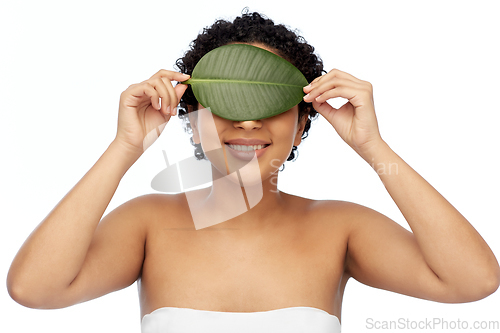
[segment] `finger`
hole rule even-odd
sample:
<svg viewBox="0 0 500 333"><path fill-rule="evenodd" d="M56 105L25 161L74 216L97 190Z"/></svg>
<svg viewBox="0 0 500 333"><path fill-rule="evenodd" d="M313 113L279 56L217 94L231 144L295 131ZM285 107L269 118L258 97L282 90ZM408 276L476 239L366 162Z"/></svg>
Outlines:
<svg viewBox="0 0 500 333"><path fill-rule="evenodd" d="M314 86L313 90L317 90L321 93L320 94L328 90L330 90L337 87L349 87L355 89L361 89L364 87L359 83L355 82L351 80L337 77L327 80L323 80Z"/></svg>
<svg viewBox="0 0 500 333"><path fill-rule="evenodd" d="M349 87L353 89L362 89L362 86L359 84L350 80L335 77L329 80L323 80L314 86L310 91L307 96L304 97L304 101L309 102L315 99L321 95L329 90L339 87Z"/></svg>
<svg viewBox="0 0 500 333"><path fill-rule="evenodd" d="M311 83L312 86L314 84L321 80L324 76L325 75L322 75L314 79Z"/></svg>
<svg viewBox="0 0 500 333"><path fill-rule="evenodd" d="M178 84L174 87L175 93L176 91L177 101L178 102L177 105L179 103L181 98L187 89L188 87L188 85L182 84Z"/></svg>
<svg viewBox="0 0 500 333"><path fill-rule="evenodd" d="M338 69L332 69L329 73L325 74L325 76L328 75L330 76L337 77L354 81L355 82L360 83L365 82L361 80L348 73L345 72Z"/></svg>
<svg viewBox="0 0 500 333"><path fill-rule="evenodd" d="M174 110L177 106L177 96L171 83L167 78L163 77L161 78L168 92L169 96L169 100L170 114L173 115L174 111Z"/></svg>
<svg viewBox="0 0 500 333"><path fill-rule="evenodd" d="M324 103L328 100L332 98L341 97L350 100L356 96L356 89L353 89L349 87L340 87L333 89L329 90L326 92L315 98L314 101L320 103Z"/></svg>
<svg viewBox="0 0 500 333"><path fill-rule="evenodd" d="M178 72L161 69L150 78L150 79L159 78L165 77L172 81L173 80L175 80L181 82L186 81L190 76L186 74L183 74Z"/></svg>
<svg viewBox="0 0 500 333"><path fill-rule="evenodd" d="M161 98L161 112L165 114L168 114L168 108L170 104L170 94L165 84L161 78L156 78L154 79L147 80L156 90Z"/></svg>
<svg viewBox="0 0 500 333"><path fill-rule="evenodd" d="M333 107L327 103L321 103L314 101L312 103L314 109L324 115L325 115L325 112L329 111L334 108Z"/></svg>
<svg viewBox="0 0 500 333"><path fill-rule="evenodd" d="M338 110L332 107L332 106L325 102L326 103L319 103L315 101L313 102L312 102L314 109L319 113L329 122L331 122L331 120L335 114Z"/></svg>
<svg viewBox="0 0 500 333"><path fill-rule="evenodd" d="M159 109L160 108L160 104L159 99L160 97L157 91L146 81L145 81L141 83L133 86L130 91L130 94L135 97L140 98L146 96L147 96L149 100L150 98L151 104L155 109Z"/></svg>
<svg viewBox="0 0 500 333"><path fill-rule="evenodd" d="M171 116L170 114L163 114L162 112L161 116L162 115L165 121L166 124L169 120L170 120ZM163 131L162 129L161 131Z"/></svg>
<svg viewBox="0 0 500 333"><path fill-rule="evenodd" d="M187 89L188 87L188 85L184 84L177 84L174 88L175 94L176 92L177 100L177 106L179 103L181 98ZM175 109L174 114L175 116L177 113L177 109Z"/></svg>
<svg viewBox="0 0 500 333"><path fill-rule="evenodd" d="M303 88L303 91L307 94L313 89L312 85L318 82L322 77L322 76L315 78L311 83Z"/></svg>
<svg viewBox="0 0 500 333"><path fill-rule="evenodd" d="M329 72L328 73L314 79L308 86L304 87L304 91L307 95L313 89L324 83L336 78L347 80L358 83L362 83L365 81L360 80L349 74L345 72L341 71L337 69L334 69Z"/></svg>
<svg viewBox="0 0 500 333"><path fill-rule="evenodd" d="M329 81L335 78L338 78L351 81L352 82L360 84L367 84L368 82L360 80L353 76L345 72L341 71L337 69L334 69L329 72L328 73L321 76L312 81L308 88L305 92L308 93L314 88L317 87L325 82Z"/></svg>

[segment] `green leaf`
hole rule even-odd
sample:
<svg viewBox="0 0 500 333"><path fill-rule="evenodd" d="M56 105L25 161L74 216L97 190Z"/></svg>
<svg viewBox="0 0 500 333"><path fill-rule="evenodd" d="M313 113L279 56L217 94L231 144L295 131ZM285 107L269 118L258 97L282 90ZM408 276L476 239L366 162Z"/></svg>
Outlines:
<svg viewBox="0 0 500 333"><path fill-rule="evenodd" d="M299 103L304 95L302 88L309 83L301 72L288 61L273 53L258 47L246 44L231 44L219 47L207 53L196 65L189 80L182 82L191 85L195 96L200 104L205 108L210 107L211 112L221 117L235 121L253 120L271 117L287 111Z"/></svg>

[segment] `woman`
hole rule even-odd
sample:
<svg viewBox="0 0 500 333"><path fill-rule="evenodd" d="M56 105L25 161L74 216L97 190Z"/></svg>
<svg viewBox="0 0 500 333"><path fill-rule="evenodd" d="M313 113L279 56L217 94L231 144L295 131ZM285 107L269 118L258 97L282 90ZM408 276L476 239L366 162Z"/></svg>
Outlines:
<svg viewBox="0 0 500 333"><path fill-rule="evenodd" d="M59 308L86 301L128 286L139 279L141 311L144 332L177 331L177 327L197 331L202 327L220 332L236 328L262 332L284 330L292 332L307 328L316 332L331 332L339 329L343 291L349 277L371 286L438 302L467 302L483 298L498 289L500 274L498 263L488 246L465 218L398 156L380 136L375 115L371 84L337 69L321 76L322 66L312 48L291 32L256 14L246 14L231 23L219 21L200 35L178 65L182 72L189 74L202 55L217 47L231 43L245 43L266 49L283 57L300 69L311 84L304 88L304 102L277 116L253 121L235 122L211 115L221 142L228 151L242 139L261 140L269 145L258 159L263 191L262 200L248 211L233 218L199 230L195 229L186 194L170 195L152 194L130 200L100 220L122 177L142 154L146 135L171 118L179 101L188 113L202 110L194 97L182 83L173 87L171 81L185 82L189 75L162 70L143 82L131 86L121 94L117 135L106 151L92 168L32 233L14 259L8 277L9 293L19 304L35 308ZM363 206L341 201L309 200L277 190L278 169L287 160L293 159L295 149L306 135L316 111L326 118L342 139L373 167L404 216L413 232L409 232L382 214ZM192 191L201 202L220 202L215 188ZM350 101L337 110L327 104L326 99L344 97ZM193 120L193 144L203 145L203 133Z"/></svg>

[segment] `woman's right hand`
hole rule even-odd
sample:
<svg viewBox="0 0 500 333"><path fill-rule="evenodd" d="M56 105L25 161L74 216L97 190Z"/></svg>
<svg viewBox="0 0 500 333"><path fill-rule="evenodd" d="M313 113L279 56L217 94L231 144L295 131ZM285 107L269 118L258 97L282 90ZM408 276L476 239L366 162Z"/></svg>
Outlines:
<svg viewBox="0 0 500 333"><path fill-rule="evenodd" d="M149 79L140 83L129 86L120 96L117 134L115 140L120 143L132 152L141 155L157 138L160 135L171 116L177 114L176 108L182 95L189 85L179 84L173 87L171 81L175 80L181 82L188 79L189 75L182 74L177 72L165 70L160 70ZM151 131L155 131L158 127L158 133L146 137Z"/></svg>

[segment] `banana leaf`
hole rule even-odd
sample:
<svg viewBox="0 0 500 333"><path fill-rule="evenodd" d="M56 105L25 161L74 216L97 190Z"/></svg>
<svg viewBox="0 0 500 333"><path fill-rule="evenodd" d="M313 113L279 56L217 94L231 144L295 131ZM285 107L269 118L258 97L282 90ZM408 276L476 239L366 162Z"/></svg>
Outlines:
<svg viewBox="0 0 500 333"><path fill-rule="evenodd" d="M258 47L246 44L230 44L213 49L202 57L195 67L190 78L182 83L191 85L194 94L200 104L218 116L235 121L255 120L271 117L287 111L299 103L304 95L302 88L309 83L301 72L288 61L273 53Z"/></svg>

